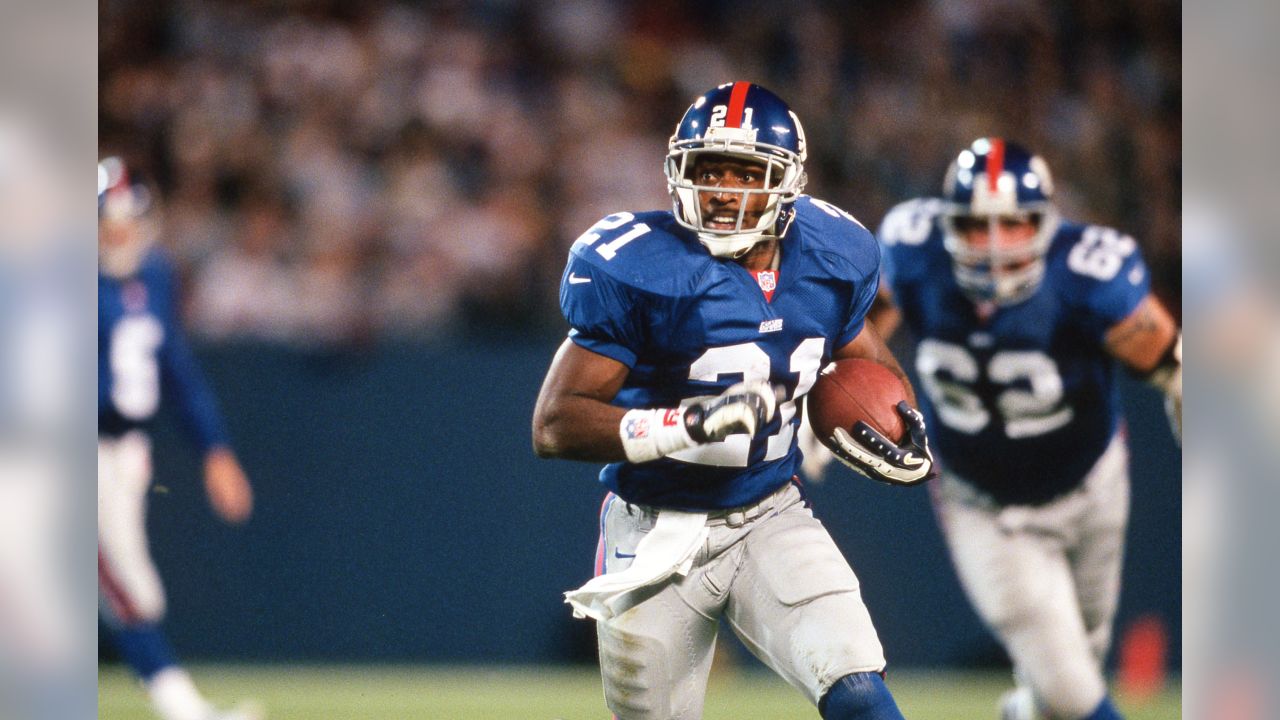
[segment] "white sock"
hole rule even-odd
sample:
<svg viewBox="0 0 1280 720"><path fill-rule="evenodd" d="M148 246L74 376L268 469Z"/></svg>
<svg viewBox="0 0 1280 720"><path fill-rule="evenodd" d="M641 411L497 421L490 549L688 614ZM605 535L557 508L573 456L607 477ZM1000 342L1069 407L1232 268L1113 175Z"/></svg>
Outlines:
<svg viewBox="0 0 1280 720"><path fill-rule="evenodd" d="M177 666L164 669L154 675L146 684L153 707L164 720L205 720L212 711L212 706L201 696L189 674Z"/></svg>

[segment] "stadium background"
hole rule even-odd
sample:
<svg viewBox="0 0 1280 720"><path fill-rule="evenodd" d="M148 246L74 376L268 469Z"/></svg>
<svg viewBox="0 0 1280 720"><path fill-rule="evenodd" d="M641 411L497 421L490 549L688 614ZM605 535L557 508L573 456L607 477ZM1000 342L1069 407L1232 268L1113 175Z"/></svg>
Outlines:
<svg viewBox="0 0 1280 720"><path fill-rule="evenodd" d="M594 658L590 625L571 621L558 595L590 574L599 492L588 464L536 461L529 448L529 420L539 380L565 328L554 301L565 254L576 235L605 213L669 206L659 166L671 128L691 97L726 79L754 79L789 100L805 124L811 149L809 190L873 225L896 200L936 191L949 158L976 135L1002 134L1042 151L1053 170L1065 215L1131 231L1147 254L1157 292L1174 308L1180 307L1181 27L1178 3L1152 0L1060 4L1015 2L701 3L603 1L391 3L112 0L100 4L100 151L123 154L162 189L166 226L162 242L178 259L186 285L184 310L259 496L258 515L246 529L220 528L203 507L195 459L171 425L158 435L157 488L151 502L152 541L174 608L168 625L183 655L200 660L273 662L588 663ZM963 600L923 492L905 492L834 472L816 491L817 508L858 572L894 667L999 668L1004 660ZM1126 389L1134 447L1134 506L1119 629L1152 614L1171 632L1170 667L1180 661L1180 458L1167 434L1157 398L1131 384Z"/></svg>

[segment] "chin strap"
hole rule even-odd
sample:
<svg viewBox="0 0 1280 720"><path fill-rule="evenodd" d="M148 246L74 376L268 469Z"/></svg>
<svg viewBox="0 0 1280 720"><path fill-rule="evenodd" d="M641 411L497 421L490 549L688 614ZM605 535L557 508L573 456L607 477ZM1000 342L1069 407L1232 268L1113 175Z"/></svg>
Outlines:
<svg viewBox="0 0 1280 720"><path fill-rule="evenodd" d="M770 262L770 266L765 269L776 271L780 268L780 240L771 236L766 235L755 243L743 249L737 250L729 259L740 260L763 243L772 240L777 240L778 244L774 252Z"/></svg>

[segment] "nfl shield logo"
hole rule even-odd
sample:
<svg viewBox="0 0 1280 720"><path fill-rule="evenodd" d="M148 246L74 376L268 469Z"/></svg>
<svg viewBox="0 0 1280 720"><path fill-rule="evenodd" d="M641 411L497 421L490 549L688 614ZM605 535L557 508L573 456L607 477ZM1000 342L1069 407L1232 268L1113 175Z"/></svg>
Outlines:
<svg viewBox="0 0 1280 720"><path fill-rule="evenodd" d="M648 437L649 433L649 423L647 418L641 417L638 418L634 417L627 420L624 431L629 439L639 439Z"/></svg>
<svg viewBox="0 0 1280 720"><path fill-rule="evenodd" d="M762 291L766 293L770 293L776 289L776 275L774 271L760 271L757 276L758 283Z"/></svg>

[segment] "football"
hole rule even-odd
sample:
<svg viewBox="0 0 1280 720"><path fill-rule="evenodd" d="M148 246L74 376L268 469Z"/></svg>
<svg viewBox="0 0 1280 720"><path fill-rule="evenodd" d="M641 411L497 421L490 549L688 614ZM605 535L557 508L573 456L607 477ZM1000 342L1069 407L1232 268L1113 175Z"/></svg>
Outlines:
<svg viewBox="0 0 1280 720"><path fill-rule="evenodd" d="M832 431L839 426L848 430L859 421L863 421L895 443L903 441L906 431L905 423L894 407L897 403L907 399L906 389L900 379L889 369L873 361L859 358L834 361L822 369L817 380L807 396L809 418L816 436L830 448L832 444Z"/></svg>

